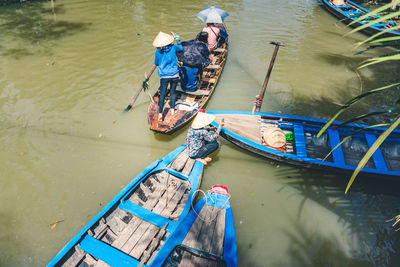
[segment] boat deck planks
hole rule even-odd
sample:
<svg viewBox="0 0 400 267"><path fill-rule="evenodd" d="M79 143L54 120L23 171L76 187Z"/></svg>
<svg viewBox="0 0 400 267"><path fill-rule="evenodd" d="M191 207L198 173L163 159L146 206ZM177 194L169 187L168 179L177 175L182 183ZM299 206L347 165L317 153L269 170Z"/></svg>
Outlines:
<svg viewBox="0 0 400 267"><path fill-rule="evenodd" d="M90 253L85 251L90 245L89 251L96 250L96 244L101 245L106 252L113 253L119 251L118 253L125 253L125 257L129 256L140 264L149 264L170 234L169 229L175 229L175 225L180 219L183 211L187 212L190 208L189 195L193 194L200 182L200 176L191 179L195 182L196 188L192 188L191 180L182 179L178 176L189 177L194 169L199 176L199 166L194 168L195 161L187 157L186 149L182 148L175 158L171 159L166 168L161 168L150 173L129 191L117 202L113 204L114 208L102 216L84 233L85 247L80 248L80 242L75 245L55 264L49 264L49 266L109 266L108 260L114 256L107 255L106 259L97 258L102 253L96 252L97 257L93 257ZM160 226L158 220L165 221L164 226ZM170 173L168 169L176 171L176 175ZM95 239L85 238L89 236Z"/></svg>

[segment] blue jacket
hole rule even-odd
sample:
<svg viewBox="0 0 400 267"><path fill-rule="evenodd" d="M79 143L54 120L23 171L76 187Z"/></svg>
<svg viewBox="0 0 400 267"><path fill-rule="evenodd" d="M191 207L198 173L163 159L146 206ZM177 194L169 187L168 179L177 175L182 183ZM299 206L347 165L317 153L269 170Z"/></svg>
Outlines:
<svg viewBox="0 0 400 267"><path fill-rule="evenodd" d="M197 76L200 70L198 67L191 68L187 66L183 65L179 70L180 75L181 79L181 88L186 91L193 91L197 90L198 84L198 78Z"/></svg>
<svg viewBox="0 0 400 267"><path fill-rule="evenodd" d="M178 66L176 56L176 52L183 51L182 46L179 41L177 46L172 44L165 47L163 52L161 52L159 47L157 50L156 49L154 64L158 66L158 73L160 77L161 78L167 76L172 76L178 74Z"/></svg>

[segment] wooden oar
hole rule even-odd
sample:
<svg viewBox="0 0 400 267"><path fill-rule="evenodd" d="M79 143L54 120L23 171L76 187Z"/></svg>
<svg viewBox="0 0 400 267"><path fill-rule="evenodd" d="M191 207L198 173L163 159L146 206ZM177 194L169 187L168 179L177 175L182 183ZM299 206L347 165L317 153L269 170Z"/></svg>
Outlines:
<svg viewBox="0 0 400 267"><path fill-rule="evenodd" d="M263 84L262 89L259 95L256 96L256 100L253 107L252 112L254 115L254 112L260 112L261 107L266 89L273 66L280 46L284 46L284 44L279 42L271 42L269 43L275 45L275 47L271 60L268 71Z"/></svg>
<svg viewBox="0 0 400 267"><path fill-rule="evenodd" d="M153 66L149 74L150 75L145 75L146 79L145 80L142 84L138 91L135 95L132 100L129 104L125 109L124 112L125 112L129 111L132 107L133 105L136 101L139 95L144 88L148 81L152 75L157 66L155 65L153 65ZM151 99L151 96L150 97Z"/></svg>

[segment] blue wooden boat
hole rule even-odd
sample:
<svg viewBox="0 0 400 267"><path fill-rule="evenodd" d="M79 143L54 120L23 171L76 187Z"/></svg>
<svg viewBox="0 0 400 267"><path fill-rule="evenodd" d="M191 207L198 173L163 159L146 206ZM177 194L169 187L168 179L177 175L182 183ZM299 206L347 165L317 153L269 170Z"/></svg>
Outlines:
<svg viewBox="0 0 400 267"><path fill-rule="evenodd" d="M136 266L140 265L148 266L159 250L165 240L176 230L178 225L189 211L193 197L200 184L203 168L201 163L187 157L184 144L165 157L154 162L137 176L120 192L53 258L47 266Z"/></svg>
<svg viewBox="0 0 400 267"><path fill-rule="evenodd" d="M168 238L161 249L150 266L189 267L187 266L222 266L233 267L237 266L237 251L234 224L232 210L230 206L228 190L225 186L216 185L210 189L188 214L179 225L178 229Z"/></svg>
<svg viewBox="0 0 400 267"><path fill-rule="evenodd" d="M357 19L361 16L366 14L370 12L370 11L362 7L351 1L347 0L345 5L336 5L332 4L332 0L322 0L323 6L332 14L338 18L346 24L348 24ZM364 34L371 35L381 32L396 25L391 21L384 21L382 22L373 24L365 29L361 30ZM367 17L363 20L358 22L351 25L353 27L358 27L367 23L381 17L378 15L374 15ZM396 36L400 36L400 31L396 30L390 30L385 33L381 36L387 37Z"/></svg>
<svg viewBox="0 0 400 267"><path fill-rule="evenodd" d="M222 136L233 143L244 149L270 159L305 167L310 168L352 173L365 153L385 128L370 128L357 133L332 152L328 158L323 160L336 145L346 137L367 126L359 124L348 124L340 127L340 122L335 122L319 139L315 136L327 121L325 120L279 114L242 112L236 111L206 111L217 116L212 124L217 127L222 118L225 124L221 131ZM373 155L361 172L365 174L392 177L400 176L400 131L396 129ZM283 148L274 148L267 145L262 134L269 127L279 127L288 137L293 136L293 140L288 140Z"/></svg>

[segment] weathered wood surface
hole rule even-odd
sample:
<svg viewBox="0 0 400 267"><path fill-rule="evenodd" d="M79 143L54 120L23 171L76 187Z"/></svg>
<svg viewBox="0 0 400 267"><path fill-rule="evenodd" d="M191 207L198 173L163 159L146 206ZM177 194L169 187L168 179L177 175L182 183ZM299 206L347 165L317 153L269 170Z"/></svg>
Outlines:
<svg viewBox="0 0 400 267"><path fill-rule="evenodd" d="M215 121L220 124L222 117L224 120L224 127L228 130L242 137L250 140L256 143L261 144L262 141L260 116L251 115L233 114L217 114Z"/></svg>
<svg viewBox="0 0 400 267"><path fill-rule="evenodd" d="M162 229L150 223L119 208L117 208L106 216L100 219L98 223L88 231L91 236L116 248L135 258L143 264L148 264L157 253L169 234L165 229ZM173 221L177 221L188 200L191 187L190 183L164 171L160 171L151 175L146 179L140 183L138 187L128 196L128 200L142 207ZM72 255L62 266L80 266L84 264L88 266L109 266L105 262L96 259L77 247L75 247L75 251ZM178 171L184 171L184 175L189 175L195 162L187 156L186 149L170 163L169 167Z"/></svg>

